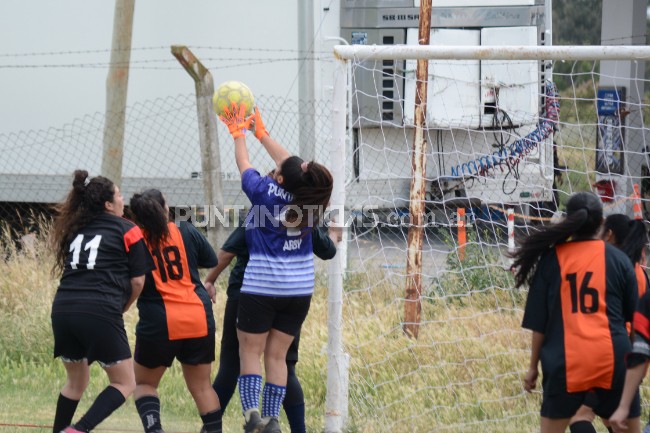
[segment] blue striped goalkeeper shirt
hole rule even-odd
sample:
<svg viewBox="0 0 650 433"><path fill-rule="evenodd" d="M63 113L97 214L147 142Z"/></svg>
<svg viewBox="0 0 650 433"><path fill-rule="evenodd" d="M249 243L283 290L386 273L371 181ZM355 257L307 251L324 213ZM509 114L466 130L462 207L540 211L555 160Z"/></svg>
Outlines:
<svg viewBox="0 0 650 433"><path fill-rule="evenodd" d="M273 179L267 176L262 177L255 169L251 168L242 173L242 188L253 205L246 218L246 239L250 256L245 272L241 292L245 293L268 296L307 296L313 294L314 280L314 266L311 228L299 229L287 229L281 222L289 204L293 197Z"/></svg>

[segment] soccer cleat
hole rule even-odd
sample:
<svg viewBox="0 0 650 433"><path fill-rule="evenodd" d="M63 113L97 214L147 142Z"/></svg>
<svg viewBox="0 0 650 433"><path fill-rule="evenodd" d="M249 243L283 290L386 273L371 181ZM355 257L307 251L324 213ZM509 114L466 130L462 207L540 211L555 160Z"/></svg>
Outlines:
<svg viewBox="0 0 650 433"><path fill-rule="evenodd" d="M275 417L271 417L268 422L264 427L261 432L262 433L282 433L279 423L278 419Z"/></svg>
<svg viewBox="0 0 650 433"><path fill-rule="evenodd" d="M260 433L265 426L264 422L261 418L259 413L256 409L250 412L248 421L244 425L244 433Z"/></svg>
<svg viewBox="0 0 650 433"><path fill-rule="evenodd" d="M79 430L78 430L71 425L60 431L62 432L59 433L86 433Z"/></svg>

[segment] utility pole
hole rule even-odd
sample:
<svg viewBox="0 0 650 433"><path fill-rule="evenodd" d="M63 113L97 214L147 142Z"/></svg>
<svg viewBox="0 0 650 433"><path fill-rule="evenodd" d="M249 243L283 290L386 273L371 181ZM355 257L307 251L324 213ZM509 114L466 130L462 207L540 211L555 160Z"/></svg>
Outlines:
<svg viewBox="0 0 650 433"><path fill-rule="evenodd" d="M106 106L101 174L110 179L117 185L121 185L122 181L123 147L124 140L125 120L132 35L135 0L116 0L115 8L111 57L109 71L106 84Z"/></svg>
<svg viewBox="0 0 650 433"><path fill-rule="evenodd" d="M299 156L306 161L310 161L315 159L315 148L316 144L315 131L315 82L314 72L315 74L313 47L314 31L314 1L298 1L298 29L299 53L303 58L300 64L299 77Z"/></svg>

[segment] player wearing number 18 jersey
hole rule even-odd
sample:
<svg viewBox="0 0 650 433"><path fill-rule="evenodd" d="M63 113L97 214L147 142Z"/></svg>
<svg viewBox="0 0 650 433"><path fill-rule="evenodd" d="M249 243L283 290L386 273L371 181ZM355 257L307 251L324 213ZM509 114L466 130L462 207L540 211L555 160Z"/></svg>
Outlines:
<svg viewBox="0 0 650 433"><path fill-rule="evenodd" d="M210 433L221 433L220 407L218 398L211 384L211 364L215 358L215 324L210 297L200 280L199 268L211 268L217 265L216 254L204 236L193 226L184 220L178 227L168 220L169 209L161 192L156 189L150 189L131 197L130 209L143 232L148 246L155 260L156 268L147 275L143 292L138 300L139 320L136 326L135 373L137 385L134 396L137 409L142 421L145 433L163 433L160 414L160 402L157 389L163 374L176 358L181 363L186 384L195 402L203 423L203 431Z"/></svg>
<svg viewBox="0 0 650 433"><path fill-rule="evenodd" d="M124 327L123 314L137 298L144 284L144 276L152 267L152 261L139 228L122 217L124 204L118 187L108 179L100 176L90 179L86 171L77 170L74 176L73 187L65 201L57 207L58 214L53 223L50 242L56 258L54 270L63 272L52 306L52 326L54 337L54 355L62 359L67 375L67 381L58 397L53 432L76 433L90 431L119 407L134 390L135 383L131 353ZM86 414L74 425L69 425L89 381L89 366L97 360L107 374L110 384L99 394Z"/></svg>
<svg viewBox="0 0 650 433"><path fill-rule="evenodd" d="M593 408L595 413L606 419L613 413L620 399L624 378L624 357L631 347L625 324L632 319L637 297L636 277L630 260L618 249L597 238L602 219L602 206L599 199L591 193L576 193L568 201L566 218L560 223L544 227L524 240L520 249L514 254L517 286L530 285L522 326L533 331L530 365L524 381L525 389L529 391L535 387L538 374L537 362L541 361L543 376L543 398L541 410L541 432L563 432L574 414L590 391L597 393L599 403ZM630 417L638 428L639 404L638 398Z"/></svg>

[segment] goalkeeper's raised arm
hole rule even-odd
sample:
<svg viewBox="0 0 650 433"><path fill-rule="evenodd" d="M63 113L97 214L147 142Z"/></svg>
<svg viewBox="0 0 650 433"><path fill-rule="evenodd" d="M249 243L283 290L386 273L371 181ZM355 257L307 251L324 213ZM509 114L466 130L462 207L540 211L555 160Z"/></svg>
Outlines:
<svg viewBox="0 0 650 433"><path fill-rule="evenodd" d="M235 157L238 168L241 174L249 168L253 168L246 145L245 134L250 127L253 119L253 115L245 117L245 106L242 104L238 106L233 101L231 108L225 108L223 115L219 116L220 120L226 125L235 142Z"/></svg>
<svg viewBox="0 0 650 433"><path fill-rule="evenodd" d="M283 146L273 139L270 136L263 121L258 107L256 107L253 116L254 133L256 138L260 141L276 164L278 166L291 155Z"/></svg>

